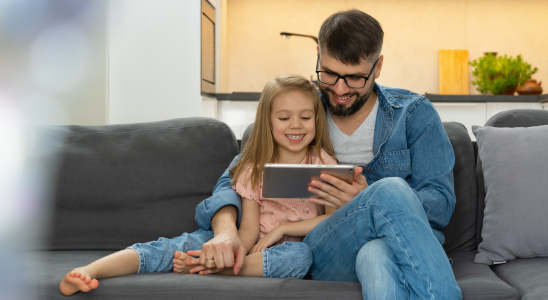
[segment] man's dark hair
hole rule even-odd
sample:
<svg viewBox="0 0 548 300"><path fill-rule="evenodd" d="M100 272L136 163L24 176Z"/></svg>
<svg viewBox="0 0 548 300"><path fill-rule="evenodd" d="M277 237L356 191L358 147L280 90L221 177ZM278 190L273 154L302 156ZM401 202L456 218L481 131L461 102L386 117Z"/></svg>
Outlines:
<svg viewBox="0 0 548 300"><path fill-rule="evenodd" d="M369 15L361 11L354 9L333 14L324 21L321 27L318 35L320 48L321 53L327 54L345 64L350 65L359 65L362 59L376 60L382 48L384 32L379 22Z"/></svg>

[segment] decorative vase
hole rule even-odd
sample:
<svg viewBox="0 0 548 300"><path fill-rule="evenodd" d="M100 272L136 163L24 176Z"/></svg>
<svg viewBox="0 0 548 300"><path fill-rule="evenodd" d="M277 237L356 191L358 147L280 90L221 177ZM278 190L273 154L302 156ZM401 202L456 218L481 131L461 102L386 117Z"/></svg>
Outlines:
<svg viewBox="0 0 548 300"><path fill-rule="evenodd" d="M517 89L516 90L519 95L541 95L543 90L541 86L541 82L535 82L537 81L533 79L529 79L522 85L518 85Z"/></svg>

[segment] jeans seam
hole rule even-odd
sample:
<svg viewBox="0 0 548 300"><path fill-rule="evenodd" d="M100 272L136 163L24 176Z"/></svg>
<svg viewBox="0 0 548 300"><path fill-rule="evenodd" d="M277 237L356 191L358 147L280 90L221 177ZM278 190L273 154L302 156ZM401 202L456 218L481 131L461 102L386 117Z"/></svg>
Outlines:
<svg viewBox="0 0 548 300"><path fill-rule="evenodd" d="M389 221L378 212L376 208L377 207L375 204L375 213L385 221L386 223L390 225L390 231L393 232L394 237L405 254L413 269L413 271L417 272L416 271L416 269L409 256L406 250L405 251L405 247L403 247L401 242L399 238L397 237L396 233L392 230L392 226L393 226Z"/></svg>
<svg viewBox="0 0 548 300"><path fill-rule="evenodd" d="M268 254L267 249L264 249L260 252L262 252L263 260L263 277L265 278L269 278L268 275L268 267L267 269L268 263Z"/></svg>
<svg viewBox="0 0 548 300"><path fill-rule="evenodd" d="M335 224L330 227L318 240L315 245L310 247L313 250L315 250L318 245L319 244L320 244L333 229L348 218L358 213L360 209L358 206L358 209L353 213L341 219Z"/></svg>

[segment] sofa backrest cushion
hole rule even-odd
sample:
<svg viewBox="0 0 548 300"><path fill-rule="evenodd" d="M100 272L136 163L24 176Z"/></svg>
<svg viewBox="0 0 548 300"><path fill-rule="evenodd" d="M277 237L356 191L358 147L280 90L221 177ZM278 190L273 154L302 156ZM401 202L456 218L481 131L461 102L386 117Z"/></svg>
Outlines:
<svg viewBox="0 0 548 300"><path fill-rule="evenodd" d="M52 126L46 132L65 138L60 151L60 162L55 187L52 231L49 244L50 250L120 250L135 243L156 240L160 237L172 237L199 229L194 219L196 205L210 195L218 179L238 152L237 140L227 125L214 119L204 118L186 118L156 122L120 125L96 126Z"/></svg>
<svg viewBox="0 0 548 300"><path fill-rule="evenodd" d="M455 194L457 199L455 208L449 223L446 227L442 229L446 239L443 246L447 253L474 250L476 247L476 241L477 195L477 190L475 174L475 159L473 146L469 135L464 125L456 122L443 122L446 131L453 148L455 156L455 164L453 170Z"/></svg>
<svg viewBox="0 0 548 300"><path fill-rule="evenodd" d="M477 205L476 181L474 168L475 164L475 159L473 146L468 133L464 125L456 122L444 122L443 124L453 148L455 155L455 165L453 170L455 187L455 192L457 200L456 206L448 226L442 229L446 239L444 245L444 249L448 252L470 251L476 248L476 243L475 239L476 231ZM242 137L241 150L244 147L252 131L253 123L247 127Z"/></svg>
<svg viewBox="0 0 548 300"><path fill-rule="evenodd" d="M486 122L485 126L498 127L530 127L535 126L548 125L548 111L537 109L516 109L499 113L492 117ZM482 241L481 232L483 228L483 222L485 206L485 197L486 195L484 178L482 168L481 156L478 153L476 167L476 174L478 190L478 218L477 225L476 244L479 245Z"/></svg>
<svg viewBox="0 0 548 300"><path fill-rule="evenodd" d="M253 123L249 125L248 126L244 132L242 136L240 148L240 152L243 151L244 148L250 136L253 129L254 123Z"/></svg>

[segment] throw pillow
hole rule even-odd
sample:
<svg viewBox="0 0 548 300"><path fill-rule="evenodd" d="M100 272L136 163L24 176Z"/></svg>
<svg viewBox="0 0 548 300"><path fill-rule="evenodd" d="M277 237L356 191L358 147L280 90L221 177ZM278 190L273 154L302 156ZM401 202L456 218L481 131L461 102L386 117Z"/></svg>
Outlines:
<svg viewBox="0 0 548 300"><path fill-rule="evenodd" d="M475 262L489 265L504 262L517 258L548 257L548 125L543 126L511 128L501 128L473 126L473 132L476 136L478 147L478 154L481 159L486 191L482 236L483 240L478 246L478 252L475 258Z"/></svg>

